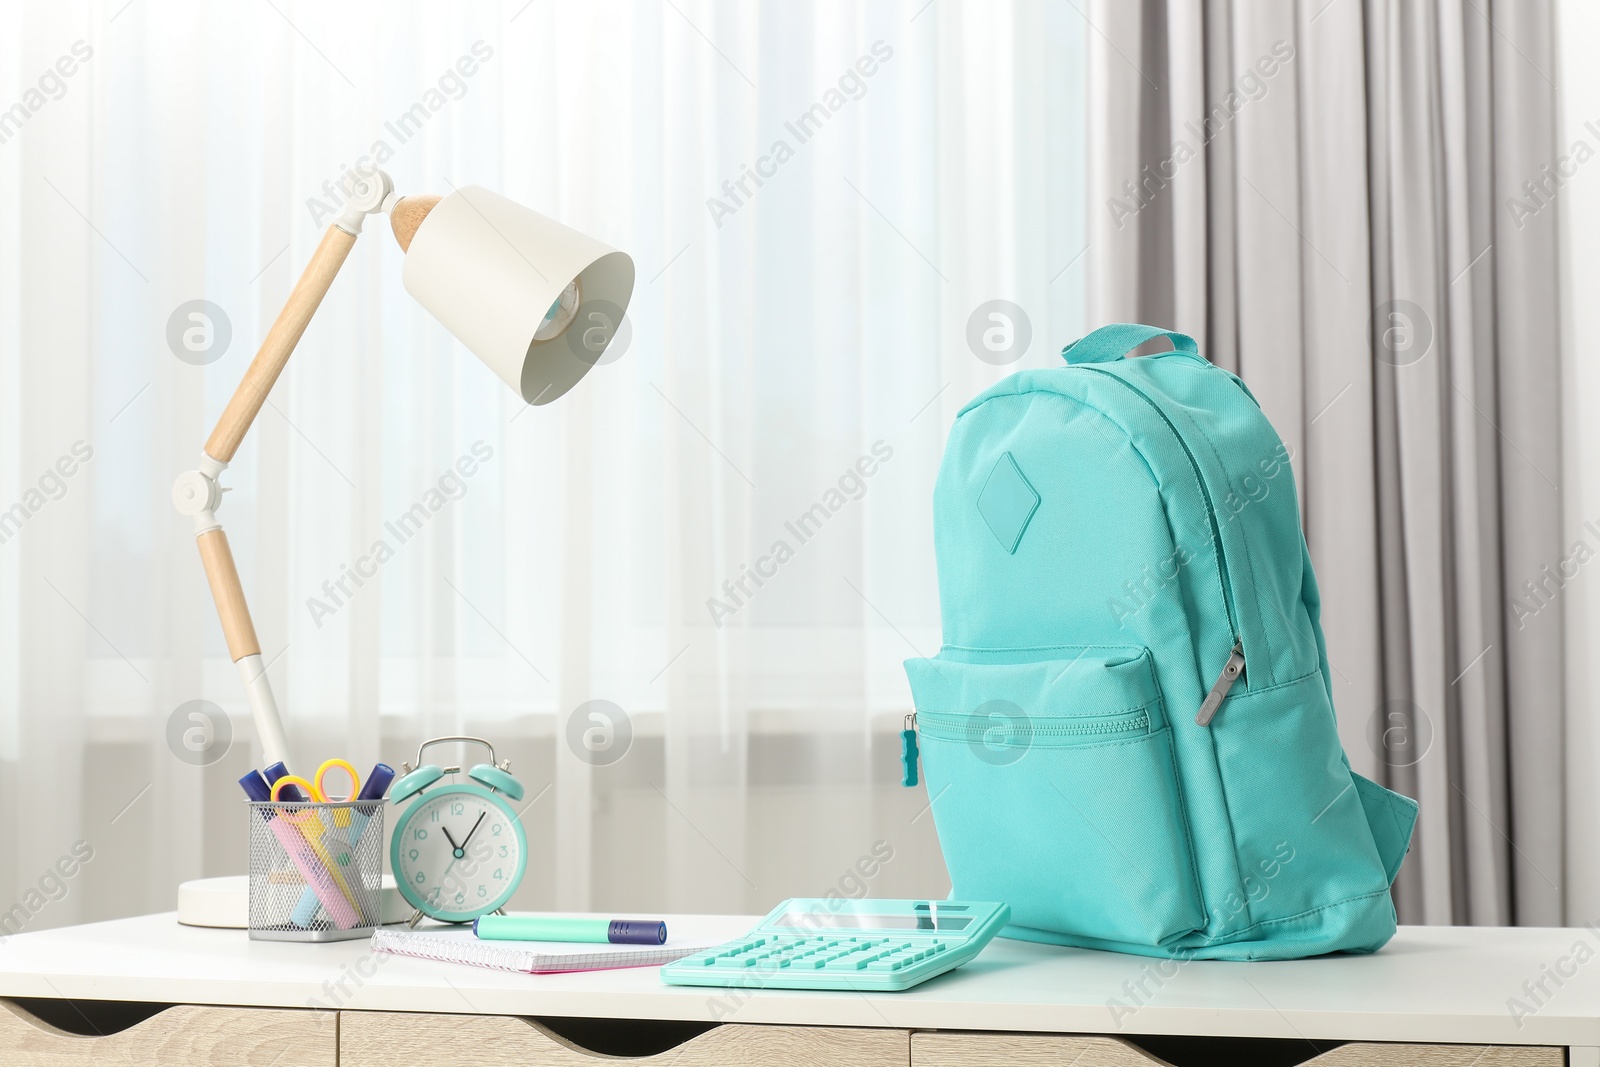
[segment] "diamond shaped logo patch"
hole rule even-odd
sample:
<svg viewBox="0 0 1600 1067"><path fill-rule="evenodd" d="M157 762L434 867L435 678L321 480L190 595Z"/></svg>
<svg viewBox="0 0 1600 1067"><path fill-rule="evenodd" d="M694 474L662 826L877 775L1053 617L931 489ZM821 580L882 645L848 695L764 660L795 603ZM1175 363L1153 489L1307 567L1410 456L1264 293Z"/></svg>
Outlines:
<svg viewBox="0 0 1600 1067"><path fill-rule="evenodd" d="M1004 452L992 469L977 500L978 511L1005 551L1014 554L1024 532L1040 502L1041 498L1026 479L1010 452Z"/></svg>

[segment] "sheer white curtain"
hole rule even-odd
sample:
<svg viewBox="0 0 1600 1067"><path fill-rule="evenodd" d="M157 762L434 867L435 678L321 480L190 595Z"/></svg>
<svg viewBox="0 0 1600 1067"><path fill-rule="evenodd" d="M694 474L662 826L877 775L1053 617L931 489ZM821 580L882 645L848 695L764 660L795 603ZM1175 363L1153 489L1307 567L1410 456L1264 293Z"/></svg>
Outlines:
<svg viewBox="0 0 1600 1067"><path fill-rule="evenodd" d="M218 5L115 1L25 6L0 50L0 121L0 516L0 695L0 912L21 901L30 927L171 907L178 879L245 869L237 777L257 763L252 731L187 528L168 502L327 222L342 172L374 158L410 193L481 184L631 253L639 281L618 351L557 405L529 410L407 297L383 219L368 227L233 464L221 516L232 540L299 764L336 756L400 764L426 735L463 732L487 735L527 784L531 867L517 906L750 911L792 894L937 893L948 888L922 792L898 789L895 732L909 699L899 661L939 645L929 494L947 425L965 399L1008 371L1047 364L1082 327L1082 21L1069 5L946 2L760 5L696 0L457 7L269 2ZM1013 300L1027 316L1032 342L1019 363L974 356L968 321L989 299ZM196 699L226 711L209 748L193 751L198 723L179 707ZM93 854L59 891L48 869L80 840Z"/></svg>

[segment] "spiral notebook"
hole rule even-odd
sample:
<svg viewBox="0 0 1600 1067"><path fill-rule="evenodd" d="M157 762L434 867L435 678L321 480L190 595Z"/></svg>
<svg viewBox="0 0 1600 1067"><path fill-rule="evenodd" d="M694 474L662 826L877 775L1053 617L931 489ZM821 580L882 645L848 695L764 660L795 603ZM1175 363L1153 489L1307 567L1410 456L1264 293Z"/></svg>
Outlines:
<svg viewBox="0 0 1600 1067"><path fill-rule="evenodd" d="M721 943L725 938L696 938L673 936L669 927L669 942L660 946L619 945L596 943L539 942L478 939L469 925L411 930L398 926L379 929L371 936L371 946L374 951L521 973L552 973L663 965Z"/></svg>

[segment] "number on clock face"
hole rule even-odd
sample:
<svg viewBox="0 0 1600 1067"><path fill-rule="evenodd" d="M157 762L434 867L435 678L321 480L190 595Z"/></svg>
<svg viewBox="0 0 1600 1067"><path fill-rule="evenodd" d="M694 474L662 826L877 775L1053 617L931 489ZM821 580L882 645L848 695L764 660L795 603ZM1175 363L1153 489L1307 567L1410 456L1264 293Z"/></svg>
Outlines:
<svg viewBox="0 0 1600 1067"><path fill-rule="evenodd" d="M425 796L398 829L394 855L396 878L411 891L407 895L435 917L476 916L498 907L514 887L521 866L520 837L502 807L470 792L447 791Z"/></svg>

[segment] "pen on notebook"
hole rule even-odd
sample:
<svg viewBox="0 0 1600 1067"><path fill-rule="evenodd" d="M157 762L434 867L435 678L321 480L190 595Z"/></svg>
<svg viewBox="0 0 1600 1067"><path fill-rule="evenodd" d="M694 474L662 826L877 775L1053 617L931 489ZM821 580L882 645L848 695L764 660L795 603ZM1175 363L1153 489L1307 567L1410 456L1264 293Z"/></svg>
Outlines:
<svg viewBox="0 0 1600 1067"><path fill-rule="evenodd" d="M481 939L655 945L665 944L667 938L667 928L665 922L638 920L611 920L593 917L533 916L504 916L490 914L475 920L473 926L475 934Z"/></svg>

